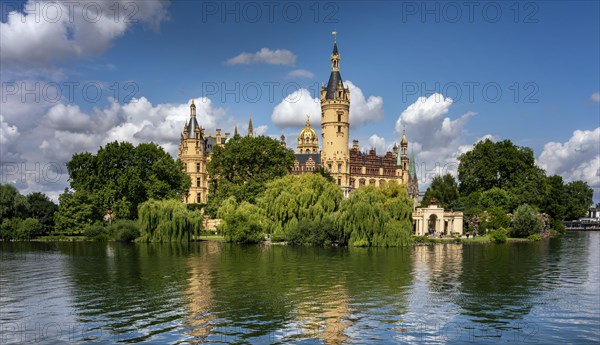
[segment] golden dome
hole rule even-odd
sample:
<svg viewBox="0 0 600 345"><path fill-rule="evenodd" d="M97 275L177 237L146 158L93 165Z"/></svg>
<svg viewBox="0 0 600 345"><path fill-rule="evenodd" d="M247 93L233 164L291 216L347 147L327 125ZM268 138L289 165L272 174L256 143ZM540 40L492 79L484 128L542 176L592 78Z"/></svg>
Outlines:
<svg viewBox="0 0 600 345"><path fill-rule="evenodd" d="M304 129L302 129L298 136L298 153L305 154L311 153L313 154L318 153L319 149L319 143L317 134L310 126L309 116L307 113L306 121L306 125Z"/></svg>
<svg viewBox="0 0 600 345"><path fill-rule="evenodd" d="M406 146L408 145L408 141L405 134L405 130L403 130L403 135L401 141L401 146Z"/></svg>
<svg viewBox="0 0 600 345"><path fill-rule="evenodd" d="M303 139L306 143L312 142L314 140L318 140L317 134L316 133L310 126L310 124L309 115L307 115L306 123L306 127L300 132L298 138L299 140Z"/></svg>

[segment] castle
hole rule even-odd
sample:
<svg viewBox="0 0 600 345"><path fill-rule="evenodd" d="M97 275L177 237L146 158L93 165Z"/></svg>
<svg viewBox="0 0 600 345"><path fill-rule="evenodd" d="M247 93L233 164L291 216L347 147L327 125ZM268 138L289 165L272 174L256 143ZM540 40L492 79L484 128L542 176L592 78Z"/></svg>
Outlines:
<svg viewBox="0 0 600 345"><path fill-rule="evenodd" d="M299 174L312 172L321 167L329 172L346 196L354 189L367 185L381 186L392 180L407 186L409 194L414 200L418 200L418 184L413 157L408 156L408 141L404 132L399 147L395 144L392 152L379 156L373 147L368 153L361 152L356 139L349 148L350 126L350 91L344 85L340 72L340 56L335 38L331 58L331 71L328 83L322 87L320 92L321 114L321 136L322 146L319 151L319 139L315 130L311 128L308 115L305 126L298 135L296 157L292 173ZM191 177L192 185L183 200L187 203L206 203L208 194L208 177L206 171L206 164L210 159L210 153L215 145L223 146L229 139L229 133L221 134L221 130L217 128L215 136L206 135L196 120L196 107L192 101L190 108L190 119L186 124L181 135L179 150L179 159L183 162L186 173ZM250 117L248 128L248 137L253 135L252 121ZM281 143L285 146L285 138L282 134Z"/></svg>

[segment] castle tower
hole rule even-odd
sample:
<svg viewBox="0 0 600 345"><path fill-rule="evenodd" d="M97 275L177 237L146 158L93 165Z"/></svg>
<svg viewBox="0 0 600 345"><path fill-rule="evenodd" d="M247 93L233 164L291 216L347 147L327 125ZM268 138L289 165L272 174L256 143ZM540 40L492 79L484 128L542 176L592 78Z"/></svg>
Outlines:
<svg viewBox="0 0 600 345"><path fill-rule="evenodd" d="M250 115L248 127L248 131L247 136L249 137L253 137L253 131L252 116Z"/></svg>
<svg viewBox="0 0 600 345"><path fill-rule="evenodd" d="M300 132L298 136L298 140L297 153L302 154L317 154L319 150L319 146L317 133L310 127L310 117L307 113L306 118L305 128Z"/></svg>
<svg viewBox="0 0 600 345"><path fill-rule="evenodd" d="M191 182L190 188L184 198L184 203L207 203L208 185L206 171L206 155L205 148L204 131L197 122L196 113L196 107L193 100L190 106L190 119L186 124L180 138L180 143L178 153L178 157L184 165L184 171L190 176Z"/></svg>
<svg viewBox="0 0 600 345"><path fill-rule="evenodd" d="M409 160L407 152L408 144L408 139L407 141L405 130L403 130L403 134L400 145L400 149L401 153L399 157L400 159L400 165L402 169L403 173L403 176L408 176L409 164Z"/></svg>
<svg viewBox="0 0 600 345"><path fill-rule="evenodd" d="M344 192L344 195L348 195L350 188L350 162L348 145L349 143L349 119L350 97L349 89L344 87L340 73L340 57L334 32L334 41L333 52L330 58L331 62L331 71L329 80L327 86L322 86L320 95L321 103L322 119L321 123L322 135L322 140L321 163L324 168L331 173L334 179L341 187Z"/></svg>

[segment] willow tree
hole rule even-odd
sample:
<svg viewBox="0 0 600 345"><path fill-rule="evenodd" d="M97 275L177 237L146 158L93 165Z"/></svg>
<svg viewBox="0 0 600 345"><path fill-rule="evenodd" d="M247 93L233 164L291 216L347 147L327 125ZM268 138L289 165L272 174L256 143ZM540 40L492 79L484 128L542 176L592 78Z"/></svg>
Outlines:
<svg viewBox="0 0 600 345"><path fill-rule="evenodd" d="M235 197L230 197L223 202L217 212L217 216L221 219L221 223L219 227L226 241L241 243L257 243L262 241L269 222L265 216L264 211L257 206L244 201L239 204L236 201Z"/></svg>
<svg viewBox="0 0 600 345"><path fill-rule="evenodd" d="M351 246L401 246L409 244L412 226L412 210L413 204L404 187L392 182L383 187L367 186L354 191L342 202L339 210L336 215L335 226L341 234L341 243L347 244Z"/></svg>
<svg viewBox="0 0 600 345"><path fill-rule="evenodd" d="M182 202L174 200L155 200L151 199L140 205L138 211L141 237L137 241L148 242L184 242L193 240L194 236L199 236L202 226L202 215L197 211L189 211Z"/></svg>
<svg viewBox="0 0 600 345"><path fill-rule="evenodd" d="M325 242L339 240L339 234L334 233L333 216L343 199L343 195L339 186L319 174L304 174L299 176L289 175L272 181L267 184L266 189L262 196L258 201L259 207L264 210L271 223L269 230L273 240L285 240L292 243L303 244L321 244Z"/></svg>

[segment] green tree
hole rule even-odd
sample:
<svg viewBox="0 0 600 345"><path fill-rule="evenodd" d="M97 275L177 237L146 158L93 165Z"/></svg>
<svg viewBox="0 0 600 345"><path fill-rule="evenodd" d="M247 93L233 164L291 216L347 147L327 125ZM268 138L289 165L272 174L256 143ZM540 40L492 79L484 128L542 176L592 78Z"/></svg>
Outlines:
<svg viewBox="0 0 600 345"><path fill-rule="evenodd" d="M42 226L38 219L32 218L28 218L19 222L15 230L13 237L14 240L27 241L32 239L42 234Z"/></svg>
<svg viewBox="0 0 600 345"><path fill-rule="evenodd" d="M524 238L529 236L533 234L538 234L542 232L543 228L543 222L541 218L539 213L531 206L527 204L523 204L516 209L513 216L513 229L511 235L515 237L520 237Z"/></svg>
<svg viewBox="0 0 600 345"><path fill-rule="evenodd" d="M484 209L489 209L497 207L502 209L505 213L512 210L513 199L512 195L508 192L504 190L497 187L494 187L490 189L482 192L479 199L479 205Z"/></svg>
<svg viewBox="0 0 600 345"><path fill-rule="evenodd" d="M183 170L182 164L174 159L159 146L153 143L141 144L136 147L129 143L115 141L101 147L95 155L91 153L81 153L73 155L72 159L67 163L67 167L71 181L71 186L75 191L88 193L93 196L90 200L95 203L94 207L102 210L115 209L115 217L135 219L137 215L138 205L149 199L180 199L190 185L190 180Z"/></svg>
<svg viewBox="0 0 600 345"><path fill-rule="evenodd" d="M139 225L138 221L123 219L119 219L121 220L117 220L110 225L107 230L115 241L126 242L132 242L140 236Z"/></svg>
<svg viewBox="0 0 600 345"><path fill-rule="evenodd" d="M506 190L520 185L522 181L526 181L531 174L535 174L538 169L535 165L535 161L533 152L530 148L516 146L509 140L494 143L491 140L487 139L477 143L472 150L463 154L459 158L458 176L460 183L460 191L462 195L467 195L476 191L484 191L496 187Z"/></svg>
<svg viewBox="0 0 600 345"><path fill-rule="evenodd" d="M504 208L495 206L497 207L491 207L480 216L480 225L482 229L487 230L493 230L510 227L511 220L509 216L506 212Z"/></svg>
<svg viewBox="0 0 600 345"><path fill-rule="evenodd" d="M435 198L440 206L447 209L450 204L455 204L459 197L459 191L457 183L454 177L449 174L442 176L435 176L432 181L423 198L421 206L426 208L429 204L431 199Z"/></svg>
<svg viewBox="0 0 600 345"><path fill-rule="evenodd" d="M566 204L568 201L567 190L562 177L557 175L554 175L547 178L549 188L548 190L549 192L547 196L544 204L542 210L546 213L553 219L562 221L565 217L567 208Z"/></svg>
<svg viewBox="0 0 600 345"><path fill-rule="evenodd" d="M138 240L144 242L188 242L199 236L202 229L202 216L200 212L188 210L183 202L176 200L155 200L151 199L139 205L139 226L140 236Z"/></svg>
<svg viewBox="0 0 600 345"><path fill-rule="evenodd" d="M587 183L583 181L574 181L569 183L565 187L566 191L566 210L565 219L570 220L577 219L581 217L585 217L589 209L593 204L593 189L589 187Z"/></svg>
<svg viewBox="0 0 600 345"><path fill-rule="evenodd" d="M258 200L257 205L266 212L266 216L272 221L268 231L272 236L272 240L277 241L284 240L294 244L322 244L326 242L336 241L338 237L333 229L332 215L338 209L344 195L338 185L319 174L304 174L299 176L289 175L273 180L266 185L266 190Z"/></svg>
<svg viewBox="0 0 600 345"><path fill-rule="evenodd" d="M26 197L20 194L18 190L14 186L10 184L0 184L0 219L8 219L16 217L21 218L26 218L28 214L30 205L29 204Z"/></svg>
<svg viewBox="0 0 600 345"><path fill-rule="evenodd" d="M54 229L55 221L54 222L55 214L58 209L58 205L51 201L49 197L42 193L36 192L27 196L27 201L29 204L28 217L37 219L42 226L42 234L47 234Z"/></svg>
<svg viewBox="0 0 600 345"><path fill-rule="evenodd" d="M264 136L256 137L238 137L233 138L223 147L216 146L213 150L210 161L207 165L207 171L211 179L209 185L209 197L206 212L211 216L215 216L218 209L223 201L231 196L235 196L238 202L248 201L253 204L261 192L265 191L265 185L269 181L287 174L291 171L295 158L292 150L282 147L279 141Z"/></svg>
<svg viewBox="0 0 600 345"><path fill-rule="evenodd" d="M226 241L241 243L257 243L262 241L264 234L267 230L269 221L264 215L264 211L258 207L245 201L238 205L233 198L229 198L218 211L222 221L220 228Z"/></svg>
<svg viewBox="0 0 600 345"><path fill-rule="evenodd" d="M409 244L412 231L412 201L408 195L405 188L394 183L389 183L384 187L367 186L353 191L348 198L344 199L335 217L335 225L341 235L340 243L352 246L401 246Z"/></svg>
<svg viewBox="0 0 600 345"><path fill-rule="evenodd" d="M91 225L97 221L101 221L103 213L91 195L84 191L79 191L73 192L65 189L64 193L59 196L59 203L58 210L55 215L55 224L57 231L70 235L81 234L87 226Z"/></svg>

